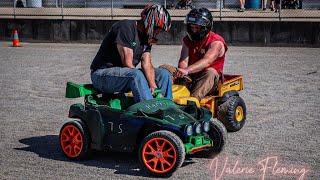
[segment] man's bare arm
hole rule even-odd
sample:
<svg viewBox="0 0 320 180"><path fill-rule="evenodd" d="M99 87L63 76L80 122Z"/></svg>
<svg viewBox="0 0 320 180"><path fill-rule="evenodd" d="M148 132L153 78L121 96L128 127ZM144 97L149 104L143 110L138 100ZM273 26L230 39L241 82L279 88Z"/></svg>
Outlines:
<svg viewBox="0 0 320 180"><path fill-rule="evenodd" d="M185 43L182 44L182 48L181 50L179 62L178 67L181 68L186 68L188 66L189 54L189 50L187 46L186 47Z"/></svg>
<svg viewBox="0 0 320 180"><path fill-rule="evenodd" d="M195 73L203 70L211 65L218 57L223 55L224 53L224 44L220 41L216 41L212 43L211 44L208 50L202 59L198 61L192 65L188 67L188 68L190 72Z"/></svg>
<svg viewBox="0 0 320 180"><path fill-rule="evenodd" d="M157 87L155 80L155 71L151 61L151 56L150 52L146 52L144 53L143 53L141 62L141 66L145 76L149 85L149 87Z"/></svg>
<svg viewBox="0 0 320 180"><path fill-rule="evenodd" d="M201 71L210 66L217 58L222 56L223 55L225 51L224 44L220 41L216 41L212 43L211 44L208 50L202 59L191 65L186 68L178 68L177 71L177 75L178 77L182 77L185 75L192 73L196 73Z"/></svg>
<svg viewBox="0 0 320 180"><path fill-rule="evenodd" d="M131 48L125 47L122 45L121 44L117 44L117 48L119 52L122 62L123 66L125 67L132 68L136 68L133 65L133 50Z"/></svg>

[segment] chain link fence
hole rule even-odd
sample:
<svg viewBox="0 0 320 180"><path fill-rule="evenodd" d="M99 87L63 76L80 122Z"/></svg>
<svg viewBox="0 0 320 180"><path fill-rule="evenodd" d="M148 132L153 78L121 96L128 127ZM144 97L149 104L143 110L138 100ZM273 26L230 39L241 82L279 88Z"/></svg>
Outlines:
<svg viewBox="0 0 320 180"><path fill-rule="evenodd" d="M189 11L193 8L207 7L211 12L216 20L255 20L272 21L286 19L296 21L303 20L320 21L320 0L0 0L0 18L33 18L36 16L39 18L54 18L58 19L62 18L69 19L122 19L126 18L139 19L141 10L147 5L152 4L160 4L166 7L174 20L182 20ZM242 8L239 1L245 1Z"/></svg>

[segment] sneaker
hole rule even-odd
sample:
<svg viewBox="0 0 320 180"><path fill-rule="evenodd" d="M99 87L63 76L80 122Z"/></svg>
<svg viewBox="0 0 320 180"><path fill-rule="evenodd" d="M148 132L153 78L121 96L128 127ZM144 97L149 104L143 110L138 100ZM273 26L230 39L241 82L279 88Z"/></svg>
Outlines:
<svg viewBox="0 0 320 180"><path fill-rule="evenodd" d="M242 8L240 9L238 9L237 12L244 12L244 9Z"/></svg>
<svg viewBox="0 0 320 180"><path fill-rule="evenodd" d="M265 8L261 9L264 11L267 9Z"/></svg>

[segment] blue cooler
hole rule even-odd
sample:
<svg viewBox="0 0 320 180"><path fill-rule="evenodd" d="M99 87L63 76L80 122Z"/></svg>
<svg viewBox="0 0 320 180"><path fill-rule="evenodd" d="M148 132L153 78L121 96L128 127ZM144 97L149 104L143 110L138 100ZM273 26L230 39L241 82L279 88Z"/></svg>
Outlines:
<svg viewBox="0 0 320 180"><path fill-rule="evenodd" d="M39 7L42 7L42 0L27 0L27 7L37 7L35 8Z"/></svg>
<svg viewBox="0 0 320 180"><path fill-rule="evenodd" d="M260 1L262 0L246 0L245 3L245 8L248 9L259 9L260 7Z"/></svg>

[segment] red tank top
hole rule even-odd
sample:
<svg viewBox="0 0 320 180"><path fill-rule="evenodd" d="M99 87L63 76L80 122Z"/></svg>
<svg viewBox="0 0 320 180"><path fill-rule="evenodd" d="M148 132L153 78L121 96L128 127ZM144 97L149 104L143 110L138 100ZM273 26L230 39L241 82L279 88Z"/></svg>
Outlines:
<svg viewBox="0 0 320 180"><path fill-rule="evenodd" d="M192 42L188 36L183 37L183 41L189 49L189 65L191 65L203 58L209 47L212 42L216 41L220 41L224 44L225 50L223 56L217 58L208 68L214 68L220 75L223 71L223 68L225 59L225 55L228 48L223 38L219 35L214 33L215 32L210 31L208 37L204 40L198 43L196 43Z"/></svg>

